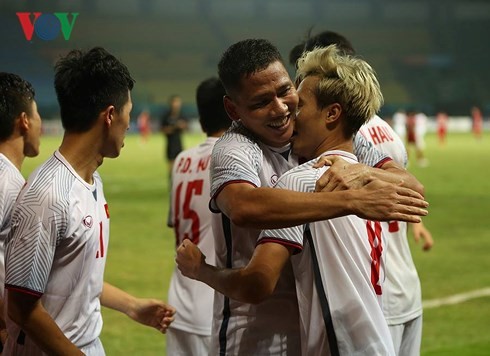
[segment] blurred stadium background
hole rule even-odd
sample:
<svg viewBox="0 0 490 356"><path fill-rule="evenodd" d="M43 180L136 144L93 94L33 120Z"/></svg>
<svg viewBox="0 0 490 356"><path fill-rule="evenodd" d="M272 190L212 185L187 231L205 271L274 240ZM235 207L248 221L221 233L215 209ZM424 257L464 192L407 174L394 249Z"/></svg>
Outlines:
<svg viewBox="0 0 490 356"><path fill-rule="evenodd" d="M490 113L490 45L490 0L199 0L0 0L0 70L18 73L35 84L39 109L48 132L59 133L58 109L53 88L53 64L60 55L73 48L105 47L126 63L137 81L133 94L134 108L132 115L135 120L142 108L150 108L155 127L170 95L181 94L188 115L196 117L194 98L195 88L202 79L216 74L216 66L221 53L231 44L241 39L253 37L267 38L277 45L286 59L291 48L305 37L310 27L314 33L328 29L342 33L351 40L360 55L370 62L378 73L386 102L382 114L389 115L398 108L418 107L432 117L440 108L448 111L455 127L470 128L468 116L472 105L480 106L487 120ZM446 147L438 147L436 135L428 133L426 154L431 163L426 169L411 163L410 169L425 185L431 213L425 222L434 235L437 244L428 255L413 245L412 253L420 274L425 301L442 303L442 307L425 307L422 355L490 355L490 260L487 255L490 250L490 184L484 170L490 165L490 144L486 137L478 143L470 134L451 132ZM136 295L166 298L169 278L174 265L174 240L172 230L165 226L168 197L167 167L163 157L163 138L155 134L145 146L136 135L128 137L121 158L108 160L101 169L111 210L111 250L106 270L106 279ZM134 323L124 316L104 309L104 327L102 338L108 355L164 355L165 338ZM27 40L15 12L79 13L68 41L61 35L50 41L41 40L35 32L31 41ZM27 175L59 146L60 136L43 137L40 157L26 160L22 174ZM446 304L444 298L477 290L480 294L465 303ZM197 144L204 137L200 133L190 133L185 136L185 147Z"/></svg>
<svg viewBox="0 0 490 356"><path fill-rule="evenodd" d="M31 81L37 89L40 111L46 119L57 117L57 106L52 83L53 64L60 55L73 48L87 48L98 45L107 48L126 63L137 82L133 95L135 106L132 114L136 115L144 108L149 108L154 120L166 106L168 97L173 94L181 94L188 115L195 116L194 89L201 80L216 73L216 66L221 53L231 44L241 39L253 37L267 38L277 45L286 59L291 48L306 36L310 28L314 33L327 29L340 32L350 39L357 50L377 71L386 100L382 115L389 115L399 108L416 107L431 116L438 110L446 110L451 117L469 116L470 106L478 105L486 117L490 111L490 65L490 48L487 41L490 36L490 2L486 0L249 0L69 0L0 0L0 62L2 70L16 72ZM16 12L40 12L44 14L57 12L78 13L70 38L66 41L61 34L52 40L43 40L35 33L30 41L26 40Z"/></svg>

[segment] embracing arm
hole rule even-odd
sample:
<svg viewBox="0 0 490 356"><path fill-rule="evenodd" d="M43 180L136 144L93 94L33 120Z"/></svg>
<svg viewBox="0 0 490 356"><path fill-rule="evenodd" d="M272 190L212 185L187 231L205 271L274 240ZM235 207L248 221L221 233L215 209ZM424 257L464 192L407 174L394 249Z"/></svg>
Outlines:
<svg viewBox="0 0 490 356"><path fill-rule="evenodd" d="M137 298L108 283L104 282L103 290L100 299L102 305L125 314L134 320L140 323L154 328L165 334L168 327L174 319L175 309L162 301L154 299L149 299Z"/></svg>
<svg viewBox="0 0 490 356"><path fill-rule="evenodd" d="M289 249L282 245L274 243L266 243L260 244L255 248L253 256L246 267L233 269L219 268L210 265L205 262L205 257L196 245L187 239L178 247L176 260L179 270L187 277L198 280L208 285L217 291L227 296L232 299L242 302L256 304L261 302L271 295L274 290L282 270L290 255Z"/></svg>
<svg viewBox="0 0 490 356"><path fill-rule="evenodd" d="M55 322L43 307L39 297L34 296L24 293L9 289L7 293L8 297L8 315L44 352L50 355L84 355L63 333Z"/></svg>
<svg viewBox="0 0 490 356"><path fill-rule="evenodd" d="M368 183L374 180L379 180L388 183L399 184L417 192L423 197L424 191L424 187L412 174L392 160L385 162L379 169L362 164L350 164L339 157L321 157L315 167L326 165L330 165L330 167L318 180L316 184L316 191L320 191L324 192L359 188Z"/></svg>
<svg viewBox="0 0 490 356"><path fill-rule="evenodd" d="M227 185L216 198L216 202L222 212L235 224L242 227L265 228L278 228L295 226L314 221L318 221L353 214L369 219L378 220L398 220L412 222L420 222L419 216L427 215L427 204L419 193L399 185L376 181L356 189L330 192L312 193L297 192L283 189L266 188L264 187L258 188L246 183L235 183Z"/></svg>

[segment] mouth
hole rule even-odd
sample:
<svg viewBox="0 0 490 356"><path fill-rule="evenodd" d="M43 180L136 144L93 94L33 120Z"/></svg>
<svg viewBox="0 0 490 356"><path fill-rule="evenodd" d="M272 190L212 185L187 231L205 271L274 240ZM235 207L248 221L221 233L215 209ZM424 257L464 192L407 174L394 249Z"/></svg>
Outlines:
<svg viewBox="0 0 490 356"><path fill-rule="evenodd" d="M288 127L290 123L290 119L291 115L288 115L283 118L275 120L274 121L269 123L268 126L269 127L278 130L282 130L288 128Z"/></svg>

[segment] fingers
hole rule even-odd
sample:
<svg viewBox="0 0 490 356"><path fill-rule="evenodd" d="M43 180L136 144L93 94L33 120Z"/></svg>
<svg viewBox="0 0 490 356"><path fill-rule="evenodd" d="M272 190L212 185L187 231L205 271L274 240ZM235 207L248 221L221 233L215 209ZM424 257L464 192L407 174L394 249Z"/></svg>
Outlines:
<svg viewBox="0 0 490 356"><path fill-rule="evenodd" d="M423 196L419 193L409 188L400 185L404 183L402 182L398 184L397 189L397 194L407 197L419 199L419 204L422 200L423 201L425 202L425 206L422 207L428 207L429 204L425 200Z"/></svg>
<svg viewBox="0 0 490 356"><path fill-rule="evenodd" d="M326 166L330 166L339 158L336 156L329 156L327 159L327 156L323 156L318 159L318 160L313 166L313 168L320 168ZM333 157L333 161L332 159Z"/></svg>

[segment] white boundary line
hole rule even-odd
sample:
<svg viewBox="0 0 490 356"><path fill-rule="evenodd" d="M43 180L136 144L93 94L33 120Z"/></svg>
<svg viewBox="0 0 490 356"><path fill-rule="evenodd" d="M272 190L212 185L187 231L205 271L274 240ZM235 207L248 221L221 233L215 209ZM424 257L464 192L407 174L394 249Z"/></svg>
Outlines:
<svg viewBox="0 0 490 356"><path fill-rule="evenodd" d="M442 298L438 298L429 300L426 300L422 302L424 309L436 308L441 306L458 304L476 298L490 296L490 287L485 288L468 292L454 295Z"/></svg>

